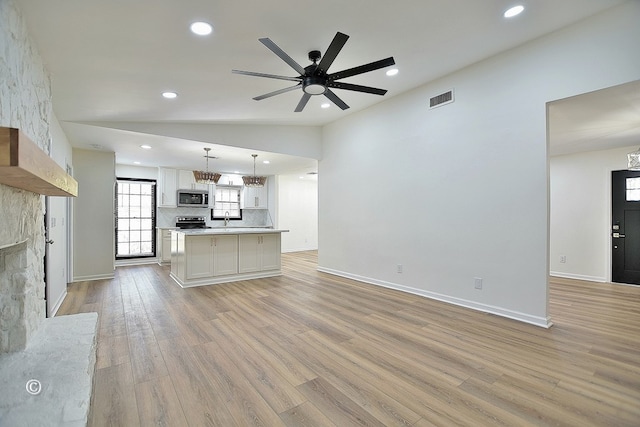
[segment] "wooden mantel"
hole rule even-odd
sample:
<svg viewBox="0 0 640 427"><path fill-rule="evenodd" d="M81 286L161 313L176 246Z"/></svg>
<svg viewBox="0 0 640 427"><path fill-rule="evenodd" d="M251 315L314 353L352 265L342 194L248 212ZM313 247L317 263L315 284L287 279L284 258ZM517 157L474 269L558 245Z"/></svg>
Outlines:
<svg viewBox="0 0 640 427"><path fill-rule="evenodd" d="M0 127L0 183L39 194L51 196L57 196L76 197L78 193L78 182L72 177L41 149L17 128Z"/></svg>

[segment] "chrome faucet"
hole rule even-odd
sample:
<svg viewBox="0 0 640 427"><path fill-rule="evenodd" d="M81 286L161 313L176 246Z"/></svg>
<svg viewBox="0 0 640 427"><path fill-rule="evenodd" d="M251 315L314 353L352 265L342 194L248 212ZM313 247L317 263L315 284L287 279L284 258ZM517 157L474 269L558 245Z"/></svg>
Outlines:
<svg viewBox="0 0 640 427"><path fill-rule="evenodd" d="M229 212L227 211L225 212L224 221L224 226L226 227L228 225L229 219Z"/></svg>

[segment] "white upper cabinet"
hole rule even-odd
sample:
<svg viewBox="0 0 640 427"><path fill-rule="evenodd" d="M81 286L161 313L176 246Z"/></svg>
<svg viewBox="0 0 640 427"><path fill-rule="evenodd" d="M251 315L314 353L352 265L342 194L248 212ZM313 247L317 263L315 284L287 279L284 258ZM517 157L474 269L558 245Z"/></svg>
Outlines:
<svg viewBox="0 0 640 427"><path fill-rule="evenodd" d="M243 181L241 176L240 175L232 174L223 174L217 184L220 185L236 186L240 186L243 185Z"/></svg>
<svg viewBox="0 0 640 427"><path fill-rule="evenodd" d="M173 208L177 207L177 172L175 169L165 168L159 168L158 172L157 191L157 207L166 207Z"/></svg>
<svg viewBox="0 0 640 427"><path fill-rule="evenodd" d="M193 174L193 171L189 170L178 170L178 189L204 190L209 190L209 184L200 184L196 183L195 178Z"/></svg>
<svg viewBox="0 0 640 427"><path fill-rule="evenodd" d="M265 183L265 187L243 187L243 195L244 209L268 209L268 187Z"/></svg>

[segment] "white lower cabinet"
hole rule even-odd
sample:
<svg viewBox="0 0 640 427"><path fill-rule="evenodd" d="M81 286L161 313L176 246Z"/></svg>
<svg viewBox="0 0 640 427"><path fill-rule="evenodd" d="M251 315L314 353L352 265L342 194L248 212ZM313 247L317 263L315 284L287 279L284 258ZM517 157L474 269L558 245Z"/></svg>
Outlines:
<svg viewBox="0 0 640 427"><path fill-rule="evenodd" d="M246 273L269 270L280 269L281 263L281 252L280 233L273 234L249 234L239 235L239 256L238 273Z"/></svg>
<svg viewBox="0 0 640 427"><path fill-rule="evenodd" d="M169 264L171 261L171 229L166 229L158 228L157 238L156 242L158 263L161 264Z"/></svg>
<svg viewBox="0 0 640 427"><path fill-rule="evenodd" d="M209 277L213 277L213 237L207 236L188 236L185 240L185 252L191 254L185 261L186 279L189 280Z"/></svg>
<svg viewBox="0 0 640 427"><path fill-rule="evenodd" d="M238 240L236 235L230 236L187 236L185 240L185 252L190 255L185 258L185 275L187 280L199 279L224 275L235 274L238 272Z"/></svg>
<svg viewBox="0 0 640 427"><path fill-rule="evenodd" d="M214 265L213 276L221 276L234 274L238 274L238 236L233 235L231 236L218 236L214 237L214 254L213 252Z"/></svg>

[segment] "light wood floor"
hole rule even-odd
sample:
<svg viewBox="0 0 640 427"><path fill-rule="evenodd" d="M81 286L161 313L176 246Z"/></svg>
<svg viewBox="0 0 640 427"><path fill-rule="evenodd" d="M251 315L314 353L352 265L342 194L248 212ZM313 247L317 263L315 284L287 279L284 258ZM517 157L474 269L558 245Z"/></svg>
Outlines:
<svg viewBox="0 0 640 427"><path fill-rule="evenodd" d="M381 426L463 426L505 425L640 426L640 287L555 280L551 286L551 314L555 325L549 330L423 298L317 272L315 251L283 255L284 276L183 290L168 278L168 269L157 266L118 267L115 280L73 283L59 313L99 312L98 353L91 426L347 426L358 425Z"/></svg>

